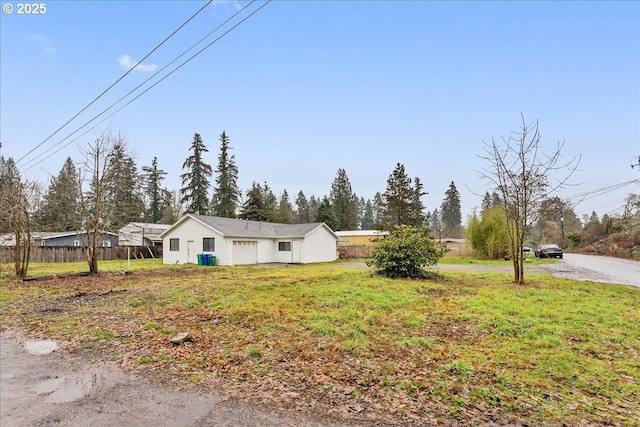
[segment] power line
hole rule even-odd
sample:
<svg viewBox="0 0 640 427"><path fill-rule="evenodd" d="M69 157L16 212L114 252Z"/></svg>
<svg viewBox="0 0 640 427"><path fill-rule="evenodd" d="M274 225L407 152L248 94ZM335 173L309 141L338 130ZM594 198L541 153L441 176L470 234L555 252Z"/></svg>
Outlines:
<svg viewBox="0 0 640 427"><path fill-rule="evenodd" d="M137 90L155 77L190 51L195 47L233 19L255 2L255 0L253 0L246 5L195 43L193 44L170 62L120 98L116 102L112 103L109 107L103 110L81 126L50 147L46 150L29 161L24 165L27 171L28 170L41 162L39 162L31 166L28 165L34 162L75 134L90 124L122 101ZM61 149L66 148L68 145L87 133L85 132L67 144L63 145ZM59 152L61 150L57 150L51 154ZM104 120L95 125L96 126L104 121ZM178 67L179 69L184 63ZM119 108L116 113L121 110ZM94 125L89 131L95 127ZM108 118L113 116L113 114L108 117ZM228 33L224 33L223 36L227 34ZM130 104L128 102L125 106Z"/></svg>
<svg viewBox="0 0 640 427"><path fill-rule="evenodd" d="M92 105L131 72L146 59L163 45L194 18L204 10L213 0L208 0L206 4L202 7L184 22L175 30L141 59L136 65L127 71L119 78L70 119L61 126L54 132L28 152L16 161L16 166L22 160L33 152L45 143Z"/></svg>
<svg viewBox="0 0 640 427"><path fill-rule="evenodd" d="M59 39L69 26L75 17L75 13L69 20L58 34L51 45L45 48L45 50L36 64L32 69L27 75L21 84L16 91L3 108L4 109L8 108L11 103L21 91L44 60L49 54L48 49L52 49L56 44Z"/></svg>
<svg viewBox="0 0 640 427"><path fill-rule="evenodd" d="M245 17L211 42L186 60L159 80L123 105L114 112L80 135L58 149L51 154L52 155L57 153L89 132L100 124L112 117L130 104L153 88L161 82L181 68L225 36L256 13L272 1L268 0L265 3ZM122 98L97 115L84 125L62 140L61 142L83 128L122 100ZM31 165L26 170L30 169L44 161L44 159ZM125 96L138 89L139 86ZM191 49L190 47L187 51Z"/></svg>
<svg viewBox="0 0 640 427"><path fill-rule="evenodd" d="M129 12L115 28L100 44L79 67L59 88L31 118L9 139L12 140L24 130L50 103L67 85L90 61L106 43L115 34L131 15L137 7L137 6L128 11Z"/></svg>

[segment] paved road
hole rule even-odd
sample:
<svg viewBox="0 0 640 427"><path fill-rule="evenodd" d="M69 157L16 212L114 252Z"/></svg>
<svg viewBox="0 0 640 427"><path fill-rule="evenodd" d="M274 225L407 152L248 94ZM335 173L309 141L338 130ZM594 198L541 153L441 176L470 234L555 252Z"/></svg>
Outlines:
<svg viewBox="0 0 640 427"><path fill-rule="evenodd" d="M556 265L551 271L552 274L562 277L568 277L580 280L589 280L601 282L624 284L640 287L640 262L610 257L565 253L564 258L562 263Z"/></svg>

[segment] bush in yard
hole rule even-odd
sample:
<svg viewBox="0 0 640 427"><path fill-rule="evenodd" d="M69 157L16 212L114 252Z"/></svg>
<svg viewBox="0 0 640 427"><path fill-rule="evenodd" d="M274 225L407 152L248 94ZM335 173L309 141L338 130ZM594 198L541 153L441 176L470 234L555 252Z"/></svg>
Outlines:
<svg viewBox="0 0 640 427"><path fill-rule="evenodd" d="M367 261L367 265L373 267L376 273L391 278L423 278L429 275L422 269L427 266L435 265L444 254L446 249L429 237L425 229L406 225L396 225L388 236L379 241L373 250L371 261Z"/></svg>

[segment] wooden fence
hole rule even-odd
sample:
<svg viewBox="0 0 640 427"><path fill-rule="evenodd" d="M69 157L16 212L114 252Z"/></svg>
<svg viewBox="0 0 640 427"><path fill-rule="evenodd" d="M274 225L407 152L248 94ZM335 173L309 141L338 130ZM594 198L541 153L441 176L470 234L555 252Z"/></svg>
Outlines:
<svg viewBox="0 0 640 427"><path fill-rule="evenodd" d="M371 257L373 247L364 245L346 245L344 246L338 246L338 254L340 259L357 258L367 258Z"/></svg>
<svg viewBox="0 0 640 427"><path fill-rule="evenodd" d="M56 247L52 246L46 247L32 247L30 254L30 262L77 262L86 261L85 248L64 246ZM133 246L129 247L119 246L115 247L102 247L98 249L97 256L98 260L127 260L129 252L132 259L149 258L162 258L162 248L151 246ZM0 263L9 263L13 262L13 247L0 247Z"/></svg>

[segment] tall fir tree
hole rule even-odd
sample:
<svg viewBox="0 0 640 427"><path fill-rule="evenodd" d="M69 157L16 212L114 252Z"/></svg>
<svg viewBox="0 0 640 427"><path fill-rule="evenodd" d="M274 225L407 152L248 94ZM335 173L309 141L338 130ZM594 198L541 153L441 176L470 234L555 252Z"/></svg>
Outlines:
<svg viewBox="0 0 640 427"><path fill-rule="evenodd" d="M431 230L433 234L439 236L439 238L442 238L442 231L443 231L440 212L436 207L430 215L430 220L429 218L430 226Z"/></svg>
<svg viewBox="0 0 640 427"><path fill-rule="evenodd" d="M186 212L204 215L208 214L208 209L210 181L212 174L212 168L210 164L205 163L203 157L208 151L200 135L195 132L190 149L192 153L185 161L182 166L182 169L187 171L181 175L183 188L182 186L181 190L182 197L180 201L182 204L186 204Z"/></svg>
<svg viewBox="0 0 640 427"><path fill-rule="evenodd" d="M374 218L373 227L375 229L382 229L384 222L384 201L381 192L376 192L374 196L373 203L372 201L373 207Z"/></svg>
<svg viewBox="0 0 640 427"><path fill-rule="evenodd" d="M414 186L413 181L406 173L404 165L398 163L394 170L387 180L387 188L385 192L382 196L383 202L383 210L384 224L386 228L390 228L394 225L403 224L418 227L424 226L425 216L423 212L424 207L421 201L422 195L426 194L423 190L423 185L417 177Z"/></svg>
<svg viewBox="0 0 640 427"><path fill-rule="evenodd" d="M115 231L130 222L143 220L144 211L144 203L139 183L139 178L135 161L128 151L125 143L121 140L113 145L110 162L112 166L105 176L104 201L105 207L103 221L105 229Z"/></svg>
<svg viewBox="0 0 640 427"><path fill-rule="evenodd" d="M344 230L353 230L357 228L357 198L353 191L349 180L345 170L340 168L337 173L336 177L331 187L330 198L332 209L333 207L335 222L335 228L331 228L337 231Z"/></svg>
<svg viewBox="0 0 640 427"><path fill-rule="evenodd" d="M79 231L82 227L82 216L79 203L80 191L79 174L72 160L68 156L62 168L56 177L52 177L48 190L40 207L36 215L37 228L41 231Z"/></svg>
<svg viewBox="0 0 640 427"><path fill-rule="evenodd" d="M316 221L317 212L318 212L320 204L320 199L314 195L311 195L308 202L308 212L307 219L308 217L308 222L312 222Z"/></svg>
<svg viewBox="0 0 640 427"><path fill-rule="evenodd" d="M304 191L299 191L296 197L296 223L310 223L309 210L309 203L306 197L303 192Z"/></svg>
<svg viewBox="0 0 640 427"><path fill-rule="evenodd" d="M278 203L277 216L277 222L281 223L290 224L294 222L295 213L289 199L288 193L285 189L281 195L280 199Z"/></svg>
<svg viewBox="0 0 640 427"><path fill-rule="evenodd" d="M492 206L492 199L490 193L487 191L484 196L481 205L481 211L483 211L491 208Z"/></svg>
<svg viewBox="0 0 640 427"><path fill-rule="evenodd" d="M443 235L446 237L451 237L456 238L461 236L462 232L461 204L460 195L453 181L452 181L448 189L445 193L445 197L441 206L441 214L443 230Z"/></svg>
<svg viewBox="0 0 640 427"><path fill-rule="evenodd" d="M277 210L277 198L269 186L266 182L262 185L254 181L251 188L246 192L246 199L238 216L239 218L259 221L276 222L278 213Z"/></svg>
<svg viewBox="0 0 640 427"><path fill-rule="evenodd" d="M315 222L323 222L333 230L336 230L337 222L335 215L335 211L331 204L331 199L325 195L319 203L315 218Z"/></svg>
<svg viewBox="0 0 640 427"><path fill-rule="evenodd" d="M229 144L229 138L224 130L220 137L221 144L218 159L218 166L216 170L216 188L214 188L211 204L211 213L216 216L232 218L236 218L236 211L238 207L240 196L240 191L237 184L238 174L238 168L235 161L235 155L228 155L231 148Z"/></svg>
<svg viewBox="0 0 640 427"><path fill-rule="evenodd" d="M148 200L148 206L145 215L145 219L147 222L156 223L162 219L166 209L166 198L165 191L161 186L163 180L166 174L168 173L158 168L158 160L155 155L150 166L144 166L142 167L144 183L144 190Z"/></svg>
<svg viewBox="0 0 640 427"><path fill-rule="evenodd" d="M373 228L374 224L374 211L373 204L370 199L367 199L364 205L363 213L361 223L361 230L369 230Z"/></svg>
<svg viewBox="0 0 640 427"><path fill-rule="evenodd" d="M263 190L260 184L254 181L250 189L247 190L246 195L246 199L240 211L239 218L243 219L259 221L267 221L267 215L265 205Z"/></svg>

